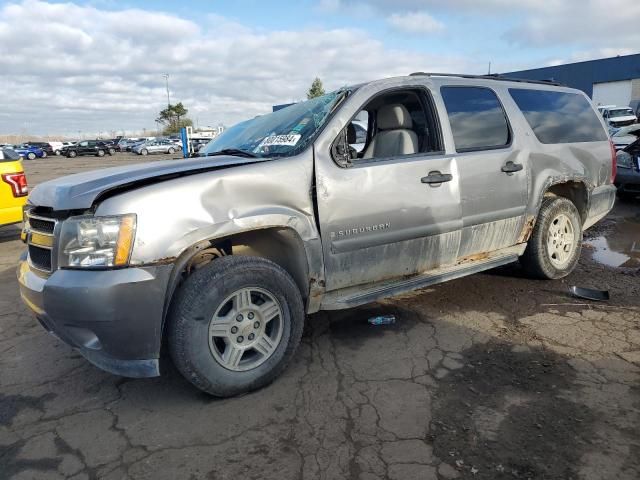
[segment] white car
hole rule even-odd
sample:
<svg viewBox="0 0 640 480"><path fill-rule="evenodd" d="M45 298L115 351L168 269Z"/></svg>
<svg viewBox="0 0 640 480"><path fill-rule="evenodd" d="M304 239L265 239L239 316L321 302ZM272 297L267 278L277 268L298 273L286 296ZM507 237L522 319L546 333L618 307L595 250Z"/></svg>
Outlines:
<svg viewBox="0 0 640 480"><path fill-rule="evenodd" d="M638 120L633 111L630 107L613 107L604 110L603 117L609 126L615 127L621 127L631 125L637 122Z"/></svg>
<svg viewBox="0 0 640 480"><path fill-rule="evenodd" d="M61 155L62 148L65 146L63 142L51 141L50 140L49 144L52 148L54 152L57 156Z"/></svg>
<svg viewBox="0 0 640 480"><path fill-rule="evenodd" d="M610 136L616 150L621 150L632 143L636 141L640 136L640 123L636 123L631 125L623 127L617 128L610 127Z"/></svg>

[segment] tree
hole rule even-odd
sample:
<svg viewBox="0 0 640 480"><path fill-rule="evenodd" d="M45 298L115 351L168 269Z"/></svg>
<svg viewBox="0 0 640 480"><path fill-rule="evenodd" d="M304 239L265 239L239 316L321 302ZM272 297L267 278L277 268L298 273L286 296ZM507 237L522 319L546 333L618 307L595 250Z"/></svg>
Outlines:
<svg viewBox="0 0 640 480"><path fill-rule="evenodd" d="M318 97L324 95L325 93L322 82L317 76L312 83L312 84L307 94L307 98L310 99Z"/></svg>
<svg viewBox="0 0 640 480"><path fill-rule="evenodd" d="M168 107L160 111L159 116L155 121L164 126L163 133L166 134L174 134L179 132L181 128L194 125L190 118L186 117L188 111L181 102L175 105L168 105Z"/></svg>

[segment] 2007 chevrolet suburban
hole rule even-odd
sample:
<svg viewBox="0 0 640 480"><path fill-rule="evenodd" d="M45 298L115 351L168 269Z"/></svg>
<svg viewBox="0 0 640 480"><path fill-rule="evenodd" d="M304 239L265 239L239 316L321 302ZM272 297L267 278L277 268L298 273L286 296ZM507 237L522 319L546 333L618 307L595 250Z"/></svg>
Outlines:
<svg viewBox="0 0 640 480"><path fill-rule="evenodd" d="M233 126L208 145L196 159L113 168L61 178L37 186L30 195L25 232L28 247L17 268L22 297L43 325L100 367L123 376L142 377L159 375L162 345L166 346L180 372L197 387L216 396L230 396L261 387L280 375L300 342L306 312L347 308L519 260L524 270L535 277L554 279L570 274L579 258L582 232L607 214L614 204L615 155L600 116L583 92L543 82L508 81L501 78L419 73L350 87ZM355 149L355 118L367 127L364 148Z"/></svg>

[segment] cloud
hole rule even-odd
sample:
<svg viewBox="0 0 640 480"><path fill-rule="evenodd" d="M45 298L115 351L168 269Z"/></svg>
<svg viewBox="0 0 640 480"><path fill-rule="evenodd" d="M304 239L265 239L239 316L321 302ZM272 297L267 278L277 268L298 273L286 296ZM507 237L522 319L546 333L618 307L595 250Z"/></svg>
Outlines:
<svg viewBox="0 0 640 480"><path fill-rule="evenodd" d="M536 46L540 47L578 45L587 46L607 52L615 52L619 55L621 49L629 50L640 45L640 30L637 25L640 14L640 3L636 0L577 0L563 2L551 15L533 11L524 21L507 30L506 37L512 43L523 46Z"/></svg>
<svg viewBox="0 0 640 480"><path fill-rule="evenodd" d="M398 30L414 34L429 34L441 32L445 29L444 24L440 22L427 13L425 12L410 12L406 13L394 13L389 17L388 22L392 27Z"/></svg>
<svg viewBox="0 0 640 480"><path fill-rule="evenodd" d="M3 92L12 92L3 97L0 133L16 133L25 129L38 134L75 134L79 131L88 132L153 129L157 112L167 103L163 73L170 73L171 100L184 102L193 118L203 125L229 124L270 111L271 105L303 99L314 76L320 76L328 90L377 78L407 74L416 70L477 71L484 67L451 55L432 55L388 48L364 31L350 28L288 30L267 32L250 28L219 16L203 18L202 25L168 13L137 9L103 10L93 6L27 0L0 8L0 83Z"/></svg>

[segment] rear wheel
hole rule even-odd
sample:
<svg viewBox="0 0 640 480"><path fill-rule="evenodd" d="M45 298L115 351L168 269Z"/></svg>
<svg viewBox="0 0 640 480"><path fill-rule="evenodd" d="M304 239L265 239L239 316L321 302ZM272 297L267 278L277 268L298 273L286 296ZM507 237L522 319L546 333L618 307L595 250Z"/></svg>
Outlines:
<svg viewBox="0 0 640 480"><path fill-rule="evenodd" d="M46 158L48 156L46 151L43 151L42 154L41 158Z"/></svg>
<svg viewBox="0 0 640 480"><path fill-rule="evenodd" d="M301 338L304 321L303 302L298 288L288 273L272 262L257 257L229 256L215 260L196 271L183 284L173 304L168 322L168 339L171 355L179 371L198 388L210 394L223 397L241 394L263 387L274 380L284 369L292 358Z"/></svg>
<svg viewBox="0 0 640 480"><path fill-rule="evenodd" d="M543 201L535 226L525 252L520 261L525 271L534 278L555 279L566 277L575 267L580 257L582 234L582 222L578 210L570 200L562 197L546 197Z"/></svg>
<svg viewBox="0 0 640 480"><path fill-rule="evenodd" d="M169 148L168 151L169 154L173 154L175 153L175 149L173 148Z"/></svg>
<svg viewBox="0 0 640 480"><path fill-rule="evenodd" d="M54 152L56 156L60 156L61 155L61 151L59 150L55 150L55 152Z"/></svg>
<svg viewBox="0 0 640 480"><path fill-rule="evenodd" d="M114 155L116 152L117 151L113 148L109 148L108 152L110 156L111 155Z"/></svg>
<svg viewBox="0 0 640 480"><path fill-rule="evenodd" d="M100 157L104 157L105 153L105 151L101 149L100 148L97 152L97 156Z"/></svg>
<svg viewBox="0 0 640 480"><path fill-rule="evenodd" d="M70 158L75 158L77 156L77 152L73 150L69 151L69 152L67 156Z"/></svg>

